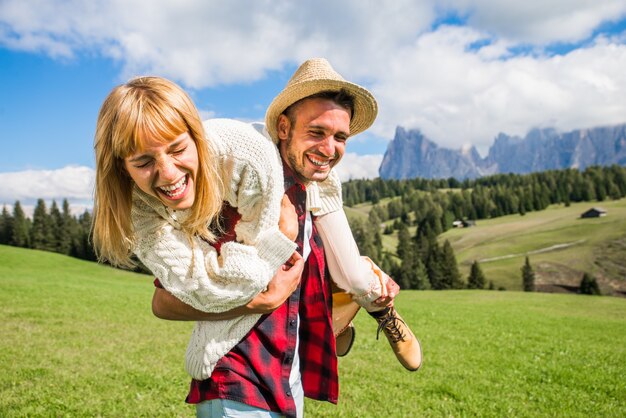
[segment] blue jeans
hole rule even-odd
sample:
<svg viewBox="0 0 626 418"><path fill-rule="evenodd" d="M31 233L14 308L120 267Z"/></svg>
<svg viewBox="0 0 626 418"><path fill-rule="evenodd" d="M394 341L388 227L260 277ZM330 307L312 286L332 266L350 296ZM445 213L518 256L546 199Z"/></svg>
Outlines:
<svg viewBox="0 0 626 418"><path fill-rule="evenodd" d="M202 402L196 405L196 418L244 418L248 417L257 418L278 418L283 416L279 413L258 408L242 403L226 399L216 399ZM294 398L298 417L303 417L304 401L304 395L300 379L291 387Z"/></svg>
<svg viewBox="0 0 626 418"><path fill-rule="evenodd" d="M242 403L226 399L213 399L215 400L205 401L196 405L196 418L244 418L248 417L255 418L278 418L283 416L279 413L258 408Z"/></svg>

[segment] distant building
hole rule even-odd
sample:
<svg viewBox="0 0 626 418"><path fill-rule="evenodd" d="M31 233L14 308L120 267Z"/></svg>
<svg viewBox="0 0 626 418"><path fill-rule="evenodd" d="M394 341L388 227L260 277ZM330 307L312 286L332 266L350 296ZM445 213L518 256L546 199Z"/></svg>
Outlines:
<svg viewBox="0 0 626 418"><path fill-rule="evenodd" d="M453 227L458 228L471 227L476 225L476 222L473 220L456 220L452 222Z"/></svg>
<svg viewBox="0 0 626 418"><path fill-rule="evenodd" d="M605 209L597 207L593 207L580 215L581 218L593 218L606 216L607 213Z"/></svg>

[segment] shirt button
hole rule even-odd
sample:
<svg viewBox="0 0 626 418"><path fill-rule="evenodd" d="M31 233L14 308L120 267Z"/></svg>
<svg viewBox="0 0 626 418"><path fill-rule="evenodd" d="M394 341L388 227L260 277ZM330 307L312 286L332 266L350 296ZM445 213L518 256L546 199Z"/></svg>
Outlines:
<svg viewBox="0 0 626 418"><path fill-rule="evenodd" d="M293 319L289 321L289 323L290 327L294 327L296 325L296 321Z"/></svg>
<svg viewBox="0 0 626 418"><path fill-rule="evenodd" d="M286 395L287 397L291 397L291 392L290 391L286 391Z"/></svg>

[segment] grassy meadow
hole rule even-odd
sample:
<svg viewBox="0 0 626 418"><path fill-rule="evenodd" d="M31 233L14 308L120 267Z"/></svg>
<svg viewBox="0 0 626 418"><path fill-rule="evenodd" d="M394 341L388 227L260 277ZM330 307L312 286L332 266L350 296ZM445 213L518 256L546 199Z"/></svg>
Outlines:
<svg viewBox="0 0 626 418"><path fill-rule="evenodd" d="M352 353L340 360L341 393L339 406L306 400L307 417L558 417L626 417L626 299L617 298L513 292L475 291L416 292L404 290L397 300L398 309L423 342L425 362L420 372L408 373L397 363L385 340L375 340L375 322L362 312L356 317L357 337ZM151 316L152 277L134 274L51 253L0 246L0 365L0 417L161 417L194 416L194 408L184 403L188 383L183 361L191 323L161 321Z"/></svg>

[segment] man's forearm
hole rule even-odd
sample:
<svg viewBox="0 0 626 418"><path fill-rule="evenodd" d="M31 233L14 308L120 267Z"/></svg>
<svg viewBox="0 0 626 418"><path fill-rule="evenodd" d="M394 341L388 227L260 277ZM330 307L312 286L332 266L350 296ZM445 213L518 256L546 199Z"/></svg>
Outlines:
<svg viewBox="0 0 626 418"><path fill-rule="evenodd" d="M232 310L220 313L209 313L198 310L184 303L165 290L160 288L156 288L152 300L152 310L154 315L161 319L183 321L204 321L230 319L255 312L245 306L239 307Z"/></svg>

